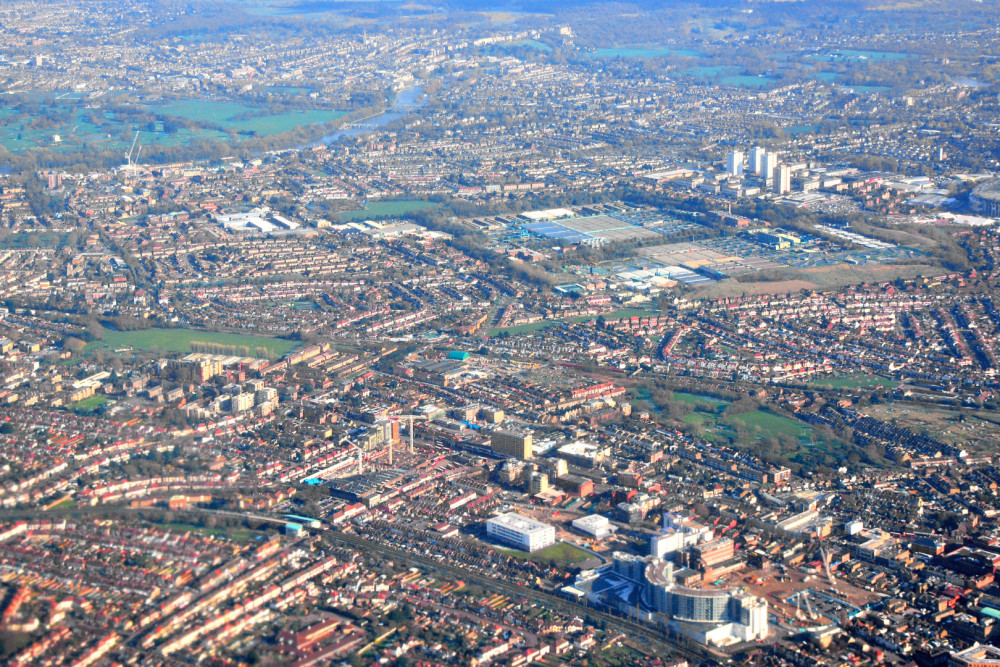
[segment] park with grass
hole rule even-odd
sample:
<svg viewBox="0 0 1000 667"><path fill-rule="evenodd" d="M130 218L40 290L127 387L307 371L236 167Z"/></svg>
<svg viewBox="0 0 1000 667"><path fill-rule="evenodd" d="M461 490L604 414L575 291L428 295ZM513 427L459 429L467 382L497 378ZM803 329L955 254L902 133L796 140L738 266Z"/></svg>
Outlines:
<svg viewBox="0 0 1000 667"><path fill-rule="evenodd" d="M702 436L709 440L722 444L735 444L740 437L741 430L756 440L783 436L794 439L804 444L812 441L813 431L811 427L794 419L759 409L741 413L734 413L725 409L726 403L720 408L705 410L706 404L697 402L695 410L680 419L684 424L700 426L703 430Z"/></svg>
<svg viewBox="0 0 1000 667"><path fill-rule="evenodd" d="M345 116L345 111L322 109L305 109L285 110L273 113L262 107L257 107L231 102L189 99L172 101L155 109L157 115L179 118L201 124L219 127L226 131L249 132L263 136L281 133L293 130L301 126L328 122Z"/></svg>
<svg viewBox="0 0 1000 667"><path fill-rule="evenodd" d="M775 412L753 399L745 397L735 401L686 391L665 391L661 388L642 387L634 390L632 395L660 416L680 422L690 434L716 444L750 450L758 454L766 447L773 455L777 449L789 464L799 455L805 454L815 449L822 450L826 440L809 425L789 415Z"/></svg>
<svg viewBox="0 0 1000 667"><path fill-rule="evenodd" d="M85 349L85 353L91 353L98 349L129 350L146 352L179 353L188 353L196 351L211 352L216 349L218 354L228 354L261 358L280 358L301 344L297 341L271 337L182 329L152 328L134 331L118 331L106 330L101 339L88 344Z"/></svg>
<svg viewBox="0 0 1000 667"><path fill-rule="evenodd" d="M207 536L220 537L228 538L238 542L250 542L263 535L266 537L267 533L252 530L248 528L238 527L209 527L192 523L173 522L159 524L162 529L184 533L197 532Z"/></svg>

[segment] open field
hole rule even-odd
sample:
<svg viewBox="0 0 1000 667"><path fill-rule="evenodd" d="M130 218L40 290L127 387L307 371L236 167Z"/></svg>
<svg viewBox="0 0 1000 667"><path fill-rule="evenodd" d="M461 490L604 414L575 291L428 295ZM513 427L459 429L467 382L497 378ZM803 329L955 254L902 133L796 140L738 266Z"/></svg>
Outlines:
<svg viewBox="0 0 1000 667"><path fill-rule="evenodd" d="M487 330L487 335L491 337L495 337L505 332L512 335L537 331L559 324L559 320L542 320L540 321L527 324L505 327L495 327Z"/></svg>
<svg viewBox="0 0 1000 667"><path fill-rule="evenodd" d="M19 249L33 247L42 247L46 248L59 247L66 245L68 234L60 233L47 233L37 234L31 233L19 232L10 235L0 240L0 249Z"/></svg>
<svg viewBox="0 0 1000 667"><path fill-rule="evenodd" d="M759 429L765 437L771 437L782 434L797 438L807 438L811 436L812 430L809 426L789 418L757 410L753 412L732 416L733 420L741 423L750 430Z"/></svg>
<svg viewBox="0 0 1000 667"><path fill-rule="evenodd" d="M646 317L659 314L658 312L639 308L625 308L603 315L606 320L620 319L633 316ZM592 320L597 318L588 318Z"/></svg>
<svg viewBox="0 0 1000 667"><path fill-rule="evenodd" d="M736 437L734 426L738 425L763 438L785 435L798 439L811 439L813 435L811 427L792 419L760 410L742 414L721 416L710 410L722 402L708 403L708 399L693 396L689 394L680 396L675 392L674 399L697 405L695 412L682 416L681 420L684 424L704 427L704 437L716 442L731 441Z"/></svg>
<svg viewBox="0 0 1000 667"><path fill-rule="evenodd" d="M199 100L183 100L170 103L157 108L156 112L160 115L177 117L196 122L220 126L223 130L241 132L252 132L259 135L269 135L289 131L301 126L332 121L346 115L343 111L317 109L297 110L271 114L262 109L229 102L219 102Z"/></svg>
<svg viewBox="0 0 1000 667"><path fill-rule="evenodd" d="M547 563L554 560L561 565L571 565L591 558L591 554L584 551L567 543L560 542L551 546L533 553L529 553L513 549L493 547L498 551L508 554L514 557L537 563Z"/></svg>
<svg viewBox="0 0 1000 667"><path fill-rule="evenodd" d="M703 413L699 412L695 412L684 416L681 419L682 423L689 425L704 425L711 420Z"/></svg>
<svg viewBox="0 0 1000 667"><path fill-rule="evenodd" d="M492 23L507 23L515 21L517 17L513 13L506 11L481 11L476 13L478 13L484 16L486 20Z"/></svg>
<svg viewBox="0 0 1000 667"><path fill-rule="evenodd" d="M996 453L1000 448L1000 413L981 410L969 410L938 408L922 405L888 403L868 406L864 409L865 413L882 420L896 422L915 432L924 432L932 437L945 443L962 447L972 451Z"/></svg>
<svg viewBox="0 0 1000 667"><path fill-rule="evenodd" d="M197 342L229 346L236 348L247 347L249 356L265 356L258 353L258 347L267 351L267 356L281 357L299 345L298 341L249 335L209 332L185 329L161 329L155 328L128 332L106 331L102 340L89 343L86 348L88 352L101 347L113 349L129 348L146 351L158 348L165 352L192 352L191 344Z"/></svg>
<svg viewBox="0 0 1000 667"><path fill-rule="evenodd" d="M100 394L95 394L95 395L74 404L70 407L73 411L82 414L91 413L110 399L106 395Z"/></svg>
<svg viewBox="0 0 1000 667"><path fill-rule="evenodd" d="M899 278L910 279L920 275L930 276L939 274L944 270L940 267L928 264L906 265L885 264L859 265L842 264L836 266L797 270L789 269L789 278L785 280L740 283L733 280L727 280L706 285L696 290L694 295L698 298L714 298L745 295L782 294L794 292L804 289L811 290L833 288L863 282L876 282L889 281Z"/></svg>
<svg viewBox="0 0 1000 667"><path fill-rule="evenodd" d="M340 222L347 222L372 219L398 217L436 207L435 203L419 200L391 200L370 203L365 208L347 211L337 214Z"/></svg>
<svg viewBox="0 0 1000 667"><path fill-rule="evenodd" d="M673 56L689 58L698 58L705 54L693 49L674 49L660 46L650 45L640 46L626 46L603 48L598 48L587 55L594 58L628 58L645 59Z"/></svg>
<svg viewBox="0 0 1000 667"><path fill-rule="evenodd" d="M843 374L830 377L818 378L808 383L812 386L823 387L828 386L836 389L845 388L853 388L877 386L892 387L900 383L880 376L868 374Z"/></svg>

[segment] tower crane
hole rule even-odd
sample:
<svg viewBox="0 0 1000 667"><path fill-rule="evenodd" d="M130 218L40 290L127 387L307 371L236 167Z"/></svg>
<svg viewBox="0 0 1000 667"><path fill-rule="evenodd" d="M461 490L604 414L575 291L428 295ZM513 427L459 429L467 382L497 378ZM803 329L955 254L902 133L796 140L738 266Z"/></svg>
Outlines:
<svg viewBox="0 0 1000 667"><path fill-rule="evenodd" d="M414 449L414 419L420 419L425 421L429 421L429 417L426 415L415 415L410 414L406 415L392 415L387 418L393 421L398 421L404 419L409 419L409 453L413 453ZM392 446L390 443L390 465L392 462Z"/></svg>
<svg viewBox="0 0 1000 667"><path fill-rule="evenodd" d="M363 449L354 441L348 438L346 438L340 442L345 442L352 447L357 451L358 475L363 475Z"/></svg>
<svg viewBox="0 0 1000 667"><path fill-rule="evenodd" d="M129 149L125 154L126 160L126 171L132 171L138 158L138 152L133 158L133 152L135 149L139 134L138 129L134 136L133 141ZM140 146L139 152L141 152L141 144Z"/></svg>
<svg viewBox="0 0 1000 667"><path fill-rule="evenodd" d="M832 573L830 566L830 554L821 543L820 546L820 550L825 571L828 580L834 593L837 593L837 583Z"/></svg>

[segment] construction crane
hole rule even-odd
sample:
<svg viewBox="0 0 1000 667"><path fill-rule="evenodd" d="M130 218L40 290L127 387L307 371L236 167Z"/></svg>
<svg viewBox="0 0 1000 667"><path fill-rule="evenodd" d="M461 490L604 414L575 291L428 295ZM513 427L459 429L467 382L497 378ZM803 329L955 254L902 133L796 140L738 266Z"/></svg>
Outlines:
<svg viewBox="0 0 1000 667"><path fill-rule="evenodd" d="M409 419L409 453L413 453L414 449L414 419L421 419L429 422L429 417L426 415L410 415L393 415L389 416L389 419L395 421L405 419ZM390 464L392 464L392 447L390 443Z"/></svg>
<svg viewBox="0 0 1000 667"><path fill-rule="evenodd" d="M817 620L818 616L811 606L808 594L807 592L804 592L806 609L807 609L809 620Z"/></svg>
<svg viewBox="0 0 1000 667"><path fill-rule="evenodd" d="M345 442L352 447L357 451L358 475L363 475L363 449L354 441L348 438L346 438L340 442Z"/></svg>
<svg viewBox="0 0 1000 667"><path fill-rule="evenodd" d="M837 587L837 583L832 573L830 566L830 555L821 542L820 547L820 551L826 575L834 594L838 592Z"/></svg>
<svg viewBox="0 0 1000 667"><path fill-rule="evenodd" d="M808 590L803 590L796 594L796 618L802 620L803 618L802 609L802 605L804 602L806 609L806 617L811 620L815 620L818 616L811 606L809 599Z"/></svg>
<svg viewBox="0 0 1000 667"><path fill-rule="evenodd" d="M129 149L125 154L126 160L126 168L131 169L133 165L133 159L132 154L135 149L139 134L138 129L135 133L133 141Z"/></svg>

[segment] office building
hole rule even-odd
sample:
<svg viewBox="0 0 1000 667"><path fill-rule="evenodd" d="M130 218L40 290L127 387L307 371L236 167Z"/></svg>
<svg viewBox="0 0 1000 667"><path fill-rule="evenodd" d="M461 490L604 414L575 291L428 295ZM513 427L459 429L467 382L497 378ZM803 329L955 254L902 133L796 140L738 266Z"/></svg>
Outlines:
<svg viewBox="0 0 1000 667"><path fill-rule="evenodd" d="M655 611L669 616L672 620L685 622L690 625L682 631L701 643L724 643L730 640L749 641L766 638L768 632L767 601L738 590L708 590L687 588L675 585L673 565L668 562L653 560L646 568L644 575L649 599Z"/></svg>
<svg viewBox="0 0 1000 667"><path fill-rule="evenodd" d="M582 572L577 577L570 593L578 593L592 602L616 606L618 610L653 623L669 624L671 629L704 645L714 644L719 646L764 639L768 633L768 604L766 600L749 594L742 589L690 588L679 582L689 580L689 570L675 571L674 563L649 556L644 557L621 552L613 552L611 565L599 569Z"/></svg>
<svg viewBox="0 0 1000 667"><path fill-rule="evenodd" d="M532 472L529 478L529 494L533 496L544 492L549 489L549 479L547 474L538 472Z"/></svg>
<svg viewBox="0 0 1000 667"><path fill-rule="evenodd" d="M618 575L637 582L642 582L644 574L650 563L650 558L624 552L617 551L612 554L612 571Z"/></svg>
<svg viewBox="0 0 1000 667"><path fill-rule="evenodd" d="M568 464L566 460L562 459L545 459L545 463L548 467L552 477L559 477L568 474Z"/></svg>
<svg viewBox="0 0 1000 667"><path fill-rule="evenodd" d="M231 412L236 413L240 413L245 412L254 407L255 401L255 395L252 393L241 393L230 397Z"/></svg>
<svg viewBox="0 0 1000 667"><path fill-rule="evenodd" d="M692 552L696 566L705 569L710 568L716 565L732 559L735 555L735 546L732 540L727 538L721 538L693 546Z"/></svg>
<svg viewBox="0 0 1000 667"><path fill-rule="evenodd" d="M491 446L493 450L504 455L527 459L533 457L532 436L530 433L497 430L491 434Z"/></svg>
<svg viewBox="0 0 1000 667"><path fill-rule="evenodd" d="M714 531L708 527L687 517L666 512L663 516L663 531L650 539L650 552L652 556L661 559L669 555L713 539Z"/></svg>
<svg viewBox="0 0 1000 667"><path fill-rule="evenodd" d="M604 461L609 453L609 451L606 447L602 447L580 441L577 441L560 447L557 451L560 457L578 466L588 468L594 467Z"/></svg>
<svg viewBox="0 0 1000 667"><path fill-rule="evenodd" d="M549 546L555 543L555 530L553 526L537 521L514 512L510 512L492 518L487 521L487 535L493 538L518 549L530 553Z"/></svg>
<svg viewBox="0 0 1000 667"><path fill-rule="evenodd" d="M504 420L505 414L503 410L489 407L483 407L480 411L480 416L483 421L492 424L498 424Z"/></svg>
<svg viewBox="0 0 1000 667"><path fill-rule="evenodd" d="M733 621L734 625L732 634L743 641L749 641L766 638L768 631L768 604L764 599L745 593L736 593L730 599L730 605L729 614Z"/></svg>

